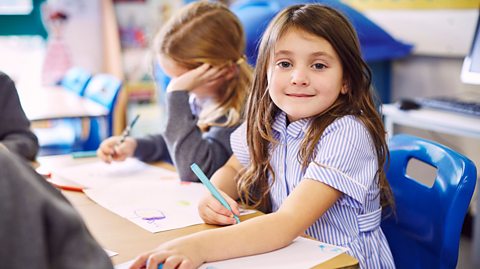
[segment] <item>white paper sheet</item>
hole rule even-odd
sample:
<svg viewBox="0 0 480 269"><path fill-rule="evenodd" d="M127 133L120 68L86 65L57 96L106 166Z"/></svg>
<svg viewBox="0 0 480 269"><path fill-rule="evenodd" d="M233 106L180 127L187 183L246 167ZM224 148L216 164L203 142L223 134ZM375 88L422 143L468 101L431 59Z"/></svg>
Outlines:
<svg viewBox="0 0 480 269"><path fill-rule="evenodd" d="M192 225L204 223L200 217L197 210L199 201L208 191L204 185L200 183L181 182L177 180L144 179L140 183L134 180L127 180L116 183L103 188L84 189L85 194L91 199L100 205L117 214L133 222L143 228L153 233L163 231L180 228ZM253 210L242 210L242 215L253 213Z"/></svg>
<svg viewBox="0 0 480 269"><path fill-rule="evenodd" d="M114 269L129 269L131 264L133 263L132 259L131 261L128 261L114 266Z"/></svg>
<svg viewBox="0 0 480 269"><path fill-rule="evenodd" d="M101 161L92 162L69 166L55 169L53 176L64 178L86 188L99 188L123 181L133 180L138 182L150 179L178 179L178 175L176 173L163 168L153 166L142 162L133 158L129 158L122 162L115 162L108 164Z"/></svg>
<svg viewBox="0 0 480 269"><path fill-rule="evenodd" d="M109 257L113 257L117 255L118 255L118 253L107 249L104 249L104 250L107 254Z"/></svg>
<svg viewBox="0 0 480 269"><path fill-rule="evenodd" d="M203 223L197 212L197 206L200 199L205 195L206 189L201 183L183 183L177 180L144 179L140 183L133 180L128 180L109 185L108 187L100 188L88 189L84 191L88 197L100 205L117 214L133 222L143 228L153 233Z"/></svg>
<svg viewBox="0 0 480 269"><path fill-rule="evenodd" d="M348 248L339 247L314 240L298 237L288 246L278 250L262 254L250 256L203 264L200 269L279 269L289 269L293 268L298 269L308 269L327 261L342 253L346 252ZM121 269L128 268L134 262L132 260L115 266L115 269Z"/></svg>
<svg viewBox="0 0 480 269"><path fill-rule="evenodd" d="M347 251L347 248L339 247L314 240L298 237L287 247L267 253L244 257L203 264L199 269L243 269L247 268L252 269L289 269L294 268L296 269L311 268L336 256Z"/></svg>

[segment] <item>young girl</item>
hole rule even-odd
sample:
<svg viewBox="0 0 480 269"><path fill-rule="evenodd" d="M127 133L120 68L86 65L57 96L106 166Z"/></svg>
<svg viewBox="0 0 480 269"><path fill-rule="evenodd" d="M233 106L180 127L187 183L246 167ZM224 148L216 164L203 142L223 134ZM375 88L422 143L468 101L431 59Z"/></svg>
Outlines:
<svg viewBox="0 0 480 269"><path fill-rule="evenodd" d="M237 17L223 4L200 1L186 5L165 24L157 35L154 46L158 52L157 58L160 65L171 80L167 88L167 117L166 128L162 134L149 136L145 138L128 138L119 145L120 137L111 137L102 142L97 152L99 157L107 162L124 160L132 155L146 162L161 161L173 161L182 180L189 181L199 181L188 167L194 162L199 163L207 175L211 175L226 162L232 154L229 140L230 134L241 124L242 110L252 78L252 68L247 64L243 55L245 40L242 27Z"/></svg>
<svg viewBox="0 0 480 269"><path fill-rule="evenodd" d="M286 246L298 236L306 234L324 242L349 248L348 253L357 258L361 268L394 268L393 259L386 239L380 227L382 205L391 202L391 194L383 169L388 151L385 139L385 132L371 96L371 74L361 55L356 34L347 19L332 8L313 4L292 6L278 14L270 24L262 39L252 88L247 107L247 122L233 133L231 139L234 155L212 178L212 182L222 191L232 208L232 213L225 209L211 196L206 197L199 206L200 214L206 223L225 225L235 223L232 214L239 214L236 199L271 213L227 227L201 232L167 242L153 251L140 255L131 268L139 268L147 263L147 269L156 268L157 263L163 263L165 268L195 268L206 262L267 252Z"/></svg>

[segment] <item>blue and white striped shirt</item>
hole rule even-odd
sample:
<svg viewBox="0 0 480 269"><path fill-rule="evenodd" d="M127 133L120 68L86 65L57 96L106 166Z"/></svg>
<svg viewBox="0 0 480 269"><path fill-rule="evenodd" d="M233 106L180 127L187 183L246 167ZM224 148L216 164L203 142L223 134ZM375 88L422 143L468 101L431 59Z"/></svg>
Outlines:
<svg viewBox="0 0 480 269"><path fill-rule="evenodd" d="M277 178L271 188L272 211L277 211L285 199L304 178L320 181L342 192L344 195L315 222L306 230L307 234L323 242L350 248L349 254L359 259L360 268L394 268L393 258L385 237L380 227L381 213L379 187L377 183L376 172L378 167L376 153L369 134L363 123L353 116L346 116L336 120L326 128L316 147L316 156L311 163L303 170L298 156L301 144L310 123L310 119L304 119L293 122L287 126L286 114L282 112L277 115L273 127L275 139L280 143L271 149L271 164ZM242 124L231 136L231 141L233 152L242 165L248 166L250 159L246 139L246 125Z"/></svg>

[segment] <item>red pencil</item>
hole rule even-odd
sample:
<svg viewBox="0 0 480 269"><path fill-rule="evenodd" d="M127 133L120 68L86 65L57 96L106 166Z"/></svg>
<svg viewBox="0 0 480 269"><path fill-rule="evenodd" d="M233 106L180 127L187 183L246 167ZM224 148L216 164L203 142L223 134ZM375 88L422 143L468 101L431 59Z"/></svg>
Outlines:
<svg viewBox="0 0 480 269"><path fill-rule="evenodd" d="M64 185L56 183L49 179L46 180L55 187L62 190L70 191L83 192L83 188L81 187L76 186L72 186Z"/></svg>
<svg viewBox="0 0 480 269"><path fill-rule="evenodd" d="M83 192L83 188L79 187L72 186L68 186L56 184L52 182L50 182L53 186L59 189L69 191Z"/></svg>

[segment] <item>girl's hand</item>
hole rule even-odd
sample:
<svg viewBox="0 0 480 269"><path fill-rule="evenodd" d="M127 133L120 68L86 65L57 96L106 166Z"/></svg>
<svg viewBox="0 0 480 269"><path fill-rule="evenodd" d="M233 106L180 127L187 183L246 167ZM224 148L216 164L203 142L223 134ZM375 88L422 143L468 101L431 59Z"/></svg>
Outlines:
<svg viewBox="0 0 480 269"><path fill-rule="evenodd" d="M222 225L227 225L236 224L236 220L234 219L233 214L238 216L240 215L239 207L236 201L223 192L219 190L221 194L225 199L232 209L233 213L226 208L216 199L210 194L206 195L200 202L198 207L199 215L203 219L205 223L209 224Z"/></svg>
<svg viewBox="0 0 480 269"><path fill-rule="evenodd" d="M191 91L200 86L203 86L209 83L211 83L224 78L228 71L228 68L224 67L214 67L209 64L205 63L200 66L194 69L188 71L184 73L179 76L172 79L167 87L167 92L183 90Z"/></svg>
<svg viewBox="0 0 480 269"><path fill-rule="evenodd" d="M113 161L124 161L128 157L132 157L137 145L135 138L127 137L124 142L120 144L121 136L114 136L109 138L108 138L103 141L102 142L97 150L97 156L102 160L107 163L111 163Z"/></svg>
<svg viewBox="0 0 480 269"><path fill-rule="evenodd" d="M140 269L144 268L149 269L157 269L159 264L163 264L163 269L191 269L198 268L204 261L200 255L201 246L197 246L196 242L192 242L192 239L187 237L182 237L161 245L153 251L150 251L140 255L136 259L129 269Z"/></svg>

